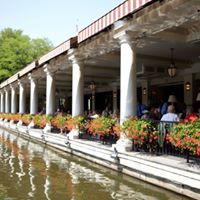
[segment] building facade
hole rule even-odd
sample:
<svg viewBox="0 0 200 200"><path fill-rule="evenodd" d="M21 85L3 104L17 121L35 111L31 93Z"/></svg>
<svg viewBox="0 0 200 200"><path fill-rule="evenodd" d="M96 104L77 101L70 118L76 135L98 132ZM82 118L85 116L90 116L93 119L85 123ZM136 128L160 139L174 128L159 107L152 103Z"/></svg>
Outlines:
<svg viewBox="0 0 200 200"><path fill-rule="evenodd" d="M98 105L102 105L98 109L104 109L108 107L114 112L120 112L120 120L121 124L128 117L137 115L137 104L140 100L145 105L153 104L158 105L162 99L166 99L171 94L176 95L177 100L190 106L199 106L196 98L200 88L200 0L127 0L79 32L77 36L69 39L48 53L32 63L2 83L0 85L0 111L7 113L28 113L35 114L43 110L47 115L55 113L57 107L65 103L65 108L71 112L73 116L84 114L85 110L94 111Z"/></svg>

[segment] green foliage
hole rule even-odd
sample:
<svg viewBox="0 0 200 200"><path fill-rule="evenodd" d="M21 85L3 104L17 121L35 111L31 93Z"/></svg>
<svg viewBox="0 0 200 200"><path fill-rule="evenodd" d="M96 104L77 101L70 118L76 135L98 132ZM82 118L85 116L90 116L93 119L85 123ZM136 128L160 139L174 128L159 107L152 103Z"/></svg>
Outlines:
<svg viewBox="0 0 200 200"><path fill-rule="evenodd" d="M116 118L113 118L101 116L102 117L99 117L90 121L89 123L88 121L87 127L88 131L92 134L107 135L112 134L113 126L114 126L116 122Z"/></svg>
<svg viewBox="0 0 200 200"><path fill-rule="evenodd" d="M14 30L10 28L6 28L0 32L0 82L4 81L4 80L26 66L34 60L41 56L52 49L52 44L46 39L33 39L31 40L29 36L22 34L24 33L20 30Z"/></svg>
<svg viewBox="0 0 200 200"><path fill-rule="evenodd" d="M51 123L52 119L53 119L52 115L46 115L46 119L45 117L46 123Z"/></svg>
<svg viewBox="0 0 200 200"><path fill-rule="evenodd" d="M140 145L138 146L146 145L146 146L151 152L155 152L156 149L158 144L157 142L158 138L158 131L156 130L156 126L153 122L141 119L129 119L125 121L124 121L122 125L121 126L121 131L126 134L127 137L134 140L134 144Z"/></svg>
<svg viewBox="0 0 200 200"><path fill-rule="evenodd" d="M10 76L11 76L11 72L9 70L0 68L0 81L4 80Z"/></svg>
<svg viewBox="0 0 200 200"><path fill-rule="evenodd" d="M84 116L76 115L78 116L70 117L72 116L67 116L66 127L69 131L73 129L79 129L79 130L83 129L84 125L85 127L86 120Z"/></svg>
<svg viewBox="0 0 200 200"><path fill-rule="evenodd" d="M53 118L51 115L44 115L36 114L38 115L34 115L33 119L35 126L40 128L44 128L47 123L51 123Z"/></svg>
<svg viewBox="0 0 200 200"><path fill-rule="evenodd" d="M55 118L55 123L57 128L64 129L66 125L67 116L63 116L62 114L58 114Z"/></svg>
<svg viewBox="0 0 200 200"><path fill-rule="evenodd" d="M32 39L31 42L31 53L33 58L35 59L39 57L50 50L53 47L50 41L46 38L40 39L42 38L37 38L39 39Z"/></svg>
<svg viewBox="0 0 200 200"><path fill-rule="evenodd" d="M33 119L34 121L35 126L39 127L40 128L44 128L45 124L43 124L43 119L42 121L43 115L38 114L36 115L35 115Z"/></svg>
<svg viewBox="0 0 200 200"><path fill-rule="evenodd" d="M198 154L196 155L200 156L200 119L197 119L190 122L184 123L180 123L174 126L169 136L170 141L174 146L178 148L182 151L187 149L188 150L193 154Z"/></svg>
<svg viewBox="0 0 200 200"><path fill-rule="evenodd" d="M32 119L32 115L28 114L22 114L21 119L24 125L28 125L31 121Z"/></svg>

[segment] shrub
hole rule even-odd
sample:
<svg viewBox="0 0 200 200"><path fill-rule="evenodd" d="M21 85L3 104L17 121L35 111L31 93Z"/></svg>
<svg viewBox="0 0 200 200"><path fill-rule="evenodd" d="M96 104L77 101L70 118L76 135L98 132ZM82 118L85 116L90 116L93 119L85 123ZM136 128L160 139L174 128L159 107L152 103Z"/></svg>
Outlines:
<svg viewBox="0 0 200 200"><path fill-rule="evenodd" d="M178 148L182 151L187 150L192 154L196 154L196 155L200 156L200 119L197 119L190 122L182 123L180 123L174 126L169 136L169 139L172 144L173 145Z"/></svg>
<svg viewBox="0 0 200 200"><path fill-rule="evenodd" d="M93 134L94 135L98 134L101 135L106 135L113 134L113 127L115 124L117 119L115 118L106 117L102 116L103 117L99 117L88 122L86 127L87 127L89 133Z"/></svg>
<svg viewBox="0 0 200 200"><path fill-rule="evenodd" d="M84 116L82 116L78 115L73 117L71 116L67 116L66 121L67 119L66 124L66 128L69 130L67 131L71 131L73 129L79 129L79 130L83 129L86 123L86 120Z"/></svg>

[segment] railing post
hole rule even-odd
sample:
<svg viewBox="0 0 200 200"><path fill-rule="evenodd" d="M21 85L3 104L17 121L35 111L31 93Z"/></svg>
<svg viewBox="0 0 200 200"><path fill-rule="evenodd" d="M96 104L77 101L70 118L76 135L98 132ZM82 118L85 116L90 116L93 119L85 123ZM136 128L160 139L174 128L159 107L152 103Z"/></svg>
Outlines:
<svg viewBox="0 0 200 200"><path fill-rule="evenodd" d="M186 151L186 155L187 163L189 163L189 156L190 152L188 148Z"/></svg>

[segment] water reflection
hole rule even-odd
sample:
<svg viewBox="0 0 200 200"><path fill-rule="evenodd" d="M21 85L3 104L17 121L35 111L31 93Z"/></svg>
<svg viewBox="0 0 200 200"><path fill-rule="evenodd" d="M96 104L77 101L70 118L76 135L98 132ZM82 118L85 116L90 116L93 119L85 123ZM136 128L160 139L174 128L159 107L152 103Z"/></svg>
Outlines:
<svg viewBox="0 0 200 200"><path fill-rule="evenodd" d="M33 173L32 160L31 156L30 155L30 160L28 169L28 173L30 182L30 192L28 192L28 196L30 197L34 197L34 192L35 194L36 187L33 181L34 177Z"/></svg>
<svg viewBox="0 0 200 200"><path fill-rule="evenodd" d="M126 176L83 160L74 156L58 153L42 146L23 139L0 129L0 180L0 199L4 198L25 200L29 199L66 200L107 200L114 199L119 200L121 199L126 200L143 199L147 200L170 199L188 199L175 194Z"/></svg>

